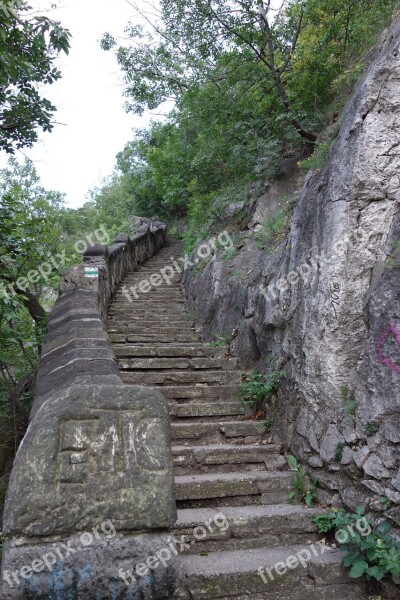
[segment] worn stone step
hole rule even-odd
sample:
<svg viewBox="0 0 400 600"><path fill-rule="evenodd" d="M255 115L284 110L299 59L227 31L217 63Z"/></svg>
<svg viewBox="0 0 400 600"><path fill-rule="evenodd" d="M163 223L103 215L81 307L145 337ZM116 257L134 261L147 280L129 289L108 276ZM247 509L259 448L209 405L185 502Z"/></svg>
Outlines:
<svg viewBox="0 0 400 600"><path fill-rule="evenodd" d="M228 371L208 370L210 371L192 371L188 372L180 371L165 371L161 372L155 371L147 371L144 379L143 373L129 372L120 372L125 382L131 384L160 385L169 385L173 384L192 385L199 383L230 384L238 383L240 378L236 372Z"/></svg>
<svg viewBox="0 0 400 600"><path fill-rule="evenodd" d="M131 333L122 331L124 332L119 333L109 332L109 336L112 343L142 343L146 342L161 343L167 343L169 344L182 342L187 343L197 342L200 340L200 336L194 333L168 334L143 334L135 335Z"/></svg>
<svg viewBox="0 0 400 600"><path fill-rule="evenodd" d="M197 600L203 599L270 600L362 600L365 593L365 584L353 581L341 563L342 555L338 550L326 548L317 543L309 545L294 545L287 547L278 547L215 552L205 555L188 555L182 557L182 568L184 575L180 600L190 599ZM260 575L260 571L264 576L264 580Z"/></svg>
<svg viewBox="0 0 400 600"><path fill-rule="evenodd" d="M170 403L170 412L172 417L177 418L200 417L216 416L216 417L244 415L248 413L246 409L240 402L229 402L191 402L182 404Z"/></svg>
<svg viewBox="0 0 400 600"><path fill-rule="evenodd" d="M212 348L204 348L202 344L199 341L197 344L185 345L179 345L175 344L170 346L149 345L141 344L130 345L126 344L122 345L114 344L113 347L114 352L117 358L128 358L132 357L147 358L158 357L162 358L171 357L188 357L192 358L196 357L215 356Z"/></svg>
<svg viewBox="0 0 400 600"><path fill-rule="evenodd" d="M292 472L242 472L238 471L230 473L212 473L188 475L179 475L175 477L175 491L177 501L198 500L207 500L219 498L257 496L261 504L276 504L287 501L288 495L292 489Z"/></svg>
<svg viewBox="0 0 400 600"><path fill-rule="evenodd" d="M208 402L209 400L230 401L237 402L237 386L233 385L215 385L197 384L199 385L187 386L169 386L165 385L161 386L153 386L160 390L166 398L177 400L191 400L195 398L200 401Z"/></svg>
<svg viewBox="0 0 400 600"><path fill-rule="evenodd" d="M150 325L128 322L121 323L119 320L109 322L108 329L109 333L128 333L132 332L135 336L142 333L146 335L171 334L178 334L195 333L196 331L191 323L182 323L176 326L170 326L169 324L159 323L154 323Z"/></svg>
<svg viewBox="0 0 400 600"><path fill-rule="evenodd" d="M279 454L280 447L272 444L263 446L249 445L211 444L196 446L172 446L173 460L176 475L184 475L194 473L231 472L238 470L252 471L257 470L262 471L271 470L275 470L287 467L287 463L285 458Z"/></svg>
<svg viewBox="0 0 400 600"><path fill-rule="evenodd" d="M237 366L237 360L233 359L207 358L189 358L182 357L178 358L126 358L118 360L120 370L162 370L166 369L175 370L194 370L221 369L227 371L233 371Z"/></svg>
<svg viewBox="0 0 400 600"><path fill-rule="evenodd" d="M220 440L258 436L262 435L266 429L265 423L260 421L245 420L237 421L215 422L211 421L207 422L198 422L192 421L187 423L175 422L171 424L171 435L173 440L196 440L202 443L212 443L213 440L219 441Z"/></svg>
<svg viewBox="0 0 400 600"><path fill-rule="evenodd" d="M173 532L176 537L185 536L185 540L189 542L190 546L184 550L184 554L198 554L204 552L210 552L256 548L266 546L270 547L305 543L322 539L311 519L322 513L322 509L313 509L287 504L276 505L258 505L238 507L227 507L178 510L178 519Z"/></svg>

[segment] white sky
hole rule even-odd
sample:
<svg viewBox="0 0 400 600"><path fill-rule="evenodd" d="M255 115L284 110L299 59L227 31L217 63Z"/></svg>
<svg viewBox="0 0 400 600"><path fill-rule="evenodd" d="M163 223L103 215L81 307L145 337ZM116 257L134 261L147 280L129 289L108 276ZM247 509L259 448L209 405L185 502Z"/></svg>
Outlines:
<svg viewBox="0 0 400 600"><path fill-rule="evenodd" d="M148 122L148 118L125 113L124 107L122 76L113 53L100 50L99 41L105 31L122 36L123 30L133 15L133 10L125 0L61 0L60 7L50 12L50 17L61 22L72 34L70 55L61 60L62 79L46 89L46 95L58 109L54 120L65 125L56 125L51 133L41 134L40 141L32 150L23 152L33 160L45 187L67 193L66 204L71 207L81 206L85 201L85 194L105 176L109 175L114 167L116 155L132 137L132 127L144 127ZM49 6L49 1L31 0L30 4L34 9Z"/></svg>

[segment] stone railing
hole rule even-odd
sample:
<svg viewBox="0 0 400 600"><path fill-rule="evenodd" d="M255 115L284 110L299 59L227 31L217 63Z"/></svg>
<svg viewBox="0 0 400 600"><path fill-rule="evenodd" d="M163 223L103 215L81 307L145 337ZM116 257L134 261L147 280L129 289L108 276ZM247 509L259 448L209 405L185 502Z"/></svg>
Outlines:
<svg viewBox="0 0 400 600"><path fill-rule="evenodd" d="M133 575L136 563L144 561L172 543L167 530L176 521L168 410L163 396L154 389L123 385L106 330L107 310L111 299L127 272L136 269L166 243L166 226L160 222L150 221L141 226L134 237L120 236L112 247L94 246L84 256L84 264L71 267L62 278L59 298L49 316L48 331L43 349L30 425L16 456L5 506L3 533L5 537L2 565L1 598L7 600L24 598L85 599L105 598L142 597L140 578ZM174 561L149 572L146 582L146 594L155 599L174 598L177 570Z"/></svg>

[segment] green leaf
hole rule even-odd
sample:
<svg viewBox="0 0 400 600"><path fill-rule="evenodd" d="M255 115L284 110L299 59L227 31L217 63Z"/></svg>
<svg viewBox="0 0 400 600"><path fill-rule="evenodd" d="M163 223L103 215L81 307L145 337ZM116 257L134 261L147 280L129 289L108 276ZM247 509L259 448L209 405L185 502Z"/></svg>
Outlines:
<svg viewBox="0 0 400 600"><path fill-rule="evenodd" d="M369 566L368 563L362 560L358 560L360 561L355 562L352 567L349 574L351 578L358 578L365 574L368 570Z"/></svg>

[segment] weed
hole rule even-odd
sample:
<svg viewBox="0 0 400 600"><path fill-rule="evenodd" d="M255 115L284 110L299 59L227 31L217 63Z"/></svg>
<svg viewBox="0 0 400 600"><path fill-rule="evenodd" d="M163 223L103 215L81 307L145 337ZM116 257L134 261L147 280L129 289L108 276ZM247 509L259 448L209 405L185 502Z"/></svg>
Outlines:
<svg viewBox="0 0 400 600"><path fill-rule="evenodd" d="M316 494L317 481L315 480L310 481L305 470L304 466L300 465L297 460L293 455L287 455L287 461L290 468L293 473L293 483L295 488L296 489L289 494L289 500L299 502L304 501L307 506L311 508L313 505Z"/></svg>
<svg viewBox="0 0 400 600"><path fill-rule="evenodd" d="M345 449L346 444L342 442L341 442L337 444L337 445L335 453L335 462L340 463L342 458L344 447Z"/></svg>
<svg viewBox="0 0 400 600"><path fill-rule="evenodd" d="M349 387L346 385L341 388L341 393L343 400L343 409L347 416L348 416L354 420L356 412L358 405L354 397L350 392Z"/></svg>
<svg viewBox="0 0 400 600"><path fill-rule="evenodd" d="M265 421L265 426L267 431L269 431L271 429L275 422L276 416L275 411L271 410L271 411Z"/></svg>
<svg viewBox="0 0 400 600"><path fill-rule="evenodd" d="M383 496L379 498L379 501L382 507L385 511L389 509L392 505L392 503L390 499L386 496Z"/></svg>
<svg viewBox="0 0 400 600"><path fill-rule="evenodd" d="M251 374L246 374L242 375L242 382L239 386L239 398L243 404L247 404L255 408L259 403L268 399L274 391L278 389L281 380L285 374L284 372L273 369L265 375L254 372Z"/></svg>
<svg viewBox="0 0 400 600"><path fill-rule="evenodd" d="M267 244L282 240L283 239L287 224L288 219L286 211L282 210L277 213L266 220L262 227L255 235L258 247L261 249L265 248Z"/></svg>
<svg viewBox="0 0 400 600"><path fill-rule="evenodd" d="M338 121L330 130L327 134L327 137L316 146L313 154L309 157L299 163L300 168L306 171L317 170L321 170L327 162L331 153L334 143L340 130L341 121Z"/></svg>
<svg viewBox="0 0 400 600"><path fill-rule="evenodd" d="M218 347L228 346L229 342L227 334L223 334L225 335L217 335L216 339L212 342L208 342L204 345L211 348Z"/></svg>
<svg viewBox="0 0 400 600"><path fill-rule="evenodd" d="M337 533L336 538L341 549L346 552L342 563L348 568L350 577L357 578L364 576L369 580L374 579L379 581L389 575L400 577L400 542L388 534L391 528L389 521L382 521L376 527L366 515L364 507L358 507L355 513L348 513L341 509L337 510L329 509L326 513L319 515L313 519L320 533L327 533L333 531Z"/></svg>
<svg viewBox="0 0 400 600"><path fill-rule="evenodd" d="M370 421L365 424L364 429L367 436L369 437L374 435L379 431L380 425L378 422L374 421Z"/></svg>
<svg viewBox="0 0 400 600"><path fill-rule="evenodd" d="M236 249L234 248L226 248L223 253L223 257L228 260L232 260L235 258L236 254Z"/></svg>

